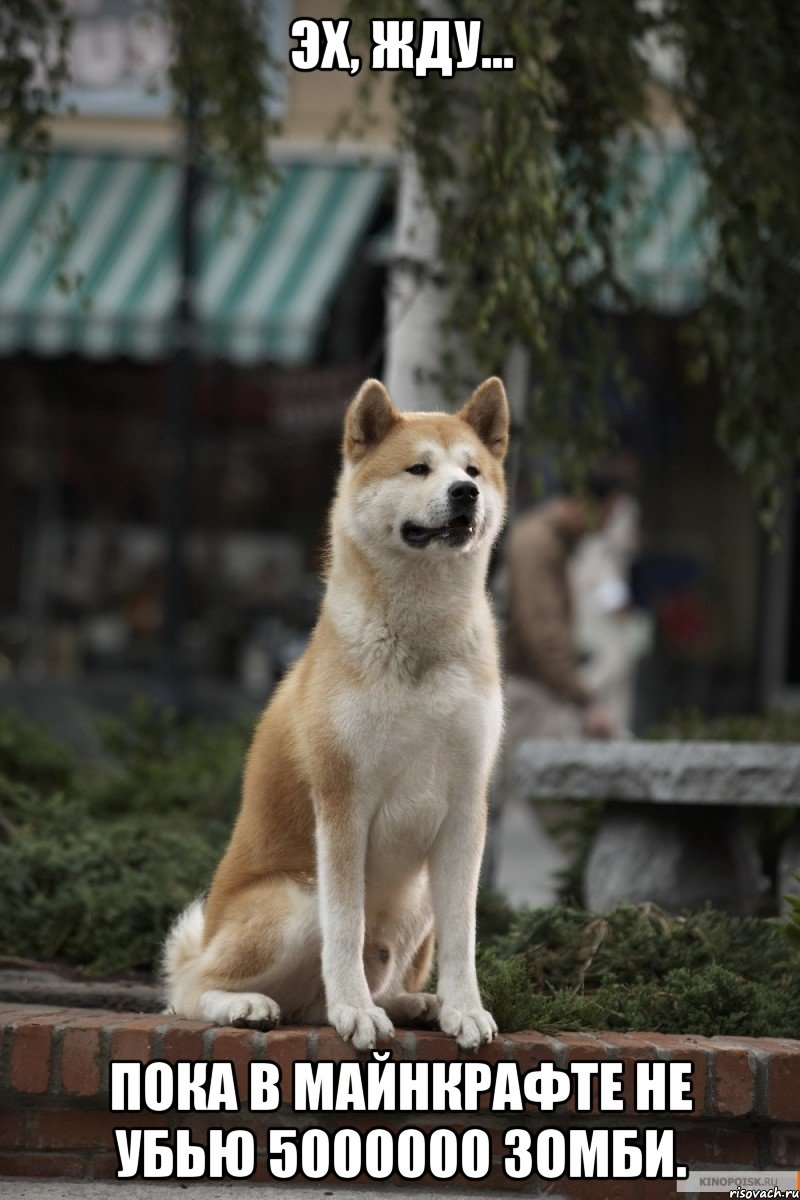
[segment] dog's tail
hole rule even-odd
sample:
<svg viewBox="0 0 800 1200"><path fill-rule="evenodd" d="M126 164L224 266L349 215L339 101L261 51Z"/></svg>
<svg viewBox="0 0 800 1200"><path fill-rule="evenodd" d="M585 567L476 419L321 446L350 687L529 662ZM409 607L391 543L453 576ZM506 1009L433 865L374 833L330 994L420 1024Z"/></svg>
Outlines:
<svg viewBox="0 0 800 1200"><path fill-rule="evenodd" d="M204 900L199 898L194 901L177 917L166 937L161 962L161 973L168 1011L172 1011L187 1015L187 991L193 991L192 984L203 948L204 920Z"/></svg>

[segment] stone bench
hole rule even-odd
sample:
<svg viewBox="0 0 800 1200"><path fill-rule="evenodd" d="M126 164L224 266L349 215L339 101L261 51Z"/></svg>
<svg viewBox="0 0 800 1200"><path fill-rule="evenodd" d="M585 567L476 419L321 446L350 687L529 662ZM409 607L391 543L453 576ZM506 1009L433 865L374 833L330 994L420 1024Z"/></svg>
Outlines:
<svg viewBox="0 0 800 1200"><path fill-rule="evenodd" d="M584 878L584 900L589 909L600 912L620 902L653 902L671 912L710 904L736 914L752 914L767 886L759 853L742 817L742 807L800 806L800 746L760 743L527 740L520 745L516 766L521 789L532 800L577 802L608 801L588 858ZM800 868L800 826L796 821L779 858L779 895L800 890L792 873Z"/></svg>

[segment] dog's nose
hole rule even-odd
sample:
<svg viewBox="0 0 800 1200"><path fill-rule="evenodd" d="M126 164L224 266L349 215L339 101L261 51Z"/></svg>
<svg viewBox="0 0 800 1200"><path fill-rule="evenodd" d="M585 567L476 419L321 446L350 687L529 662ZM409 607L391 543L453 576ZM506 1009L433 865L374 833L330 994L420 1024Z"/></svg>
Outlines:
<svg viewBox="0 0 800 1200"><path fill-rule="evenodd" d="M467 480L465 481L459 481L451 484L448 490L448 495L452 506L464 510L468 509L473 506L477 500L479 493L479 488L472 482Z"/></svg>

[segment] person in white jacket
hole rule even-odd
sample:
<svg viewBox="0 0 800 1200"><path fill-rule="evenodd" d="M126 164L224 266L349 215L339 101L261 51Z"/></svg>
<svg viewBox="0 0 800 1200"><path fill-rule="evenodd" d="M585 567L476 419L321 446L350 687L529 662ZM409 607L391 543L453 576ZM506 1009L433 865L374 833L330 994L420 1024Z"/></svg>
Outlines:
<svg viewBox="0 0 800 1200"><path fill-rule="evenodd" d="M652 622L648 615L632 605L630 582L631 564L639 549L641 539L639 502L631 493L616 496L612 512L603 526L583 539L570 562L570 579L573 603L575 639L581 661L580 673L585 684L620 733L631 730L637 664L647 651L652 640Z"/></svg>

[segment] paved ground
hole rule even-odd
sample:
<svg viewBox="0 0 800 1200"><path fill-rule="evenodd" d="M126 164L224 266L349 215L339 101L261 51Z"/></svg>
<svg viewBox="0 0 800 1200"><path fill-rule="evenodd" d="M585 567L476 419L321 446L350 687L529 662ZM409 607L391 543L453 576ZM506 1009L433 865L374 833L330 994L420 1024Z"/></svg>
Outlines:
<svg viewBox="0 0 800 1200"><path fill-rule="evenodd" d="M0 1179L0 1196L7 1200L101 1200L124 1192L125 1200L184 1200L193 1192L200 1195L201 1200L234 1200L253 1191L273 1197L286 1196L288 1200L318 1200L322 1197L330 1197L334 1200L382 1200L395 1193L411 1200L431 1200L432 1192L384 1184L378 1189L356 1190L343 1186L291 1187L285 1183L273 1185L190 1183L182 1184L130 1182L99 1182L9 1179ZM508 1192L489 1191L483 1192L473 1188L468 1192L442 1190L442 1200L474 1200L478 1196L507 1198ZM549 1200L559 1200L558 1196L551 1196Z"/></svg>

